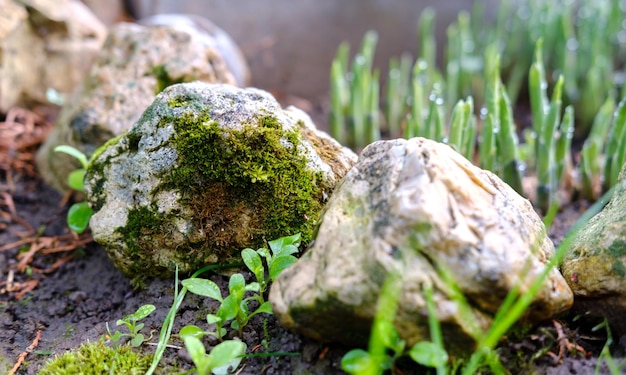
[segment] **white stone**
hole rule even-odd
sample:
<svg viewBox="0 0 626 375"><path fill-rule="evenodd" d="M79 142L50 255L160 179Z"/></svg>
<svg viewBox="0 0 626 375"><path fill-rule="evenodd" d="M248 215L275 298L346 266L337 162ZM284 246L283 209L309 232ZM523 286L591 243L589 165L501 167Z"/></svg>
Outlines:
<svg viewBox="0 0 626 375"><path fill-rule="evenodd" d="M423 287L426 283L434 288L438 320L443 324L444 336L453 349L470 351L473 343L471 336L472 324L485 331L507 293L519 282L523 294L543 269L555 249L542 223L529 202L490 172L479 169L446 145L422 138L407 140L379 141L365 148L358 162L342 180L326 206L313 246L297 263L282 273L271 288L270 297L276 316L288 327L317 339L339 341L352 345L366 345L380 289L387 272L394 270L402 273L402 287L396 324L400 334L410 345L429 338ZM572 303L572 293L557 269L550 272L527 315L532 320L547 319L568 309ZM450 298L449 288L437 272L437 268L447 269L473 308L473 319L460 314L458 304Z"/></svg>

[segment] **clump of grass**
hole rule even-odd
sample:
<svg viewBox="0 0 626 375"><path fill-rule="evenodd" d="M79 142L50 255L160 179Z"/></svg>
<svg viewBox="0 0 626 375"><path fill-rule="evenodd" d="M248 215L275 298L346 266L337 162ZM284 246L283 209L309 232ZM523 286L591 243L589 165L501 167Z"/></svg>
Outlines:
<svg viewBox="0 0 626 375"><path fill-rule="evenodd" d="M456 22L448 27L444 63L440 71L435 64L436 46L434 35L435 14L430 8L422 13L419 23L419 58L413 61L409 54L390 61L383 106L376 103L382 92L378 83L378 73L372 66L376 38L374 32L368 32L350 70L348 66L349 47L343 43L331 68L331 134L341 142L358 149L377 139L377 133L390 138L420 136L448 143L469 159L500 176L518 192L534 198L534 205L546 210L553 204L563 203L559 191L565 186L593 201L615 183L624 160L626 109L611 115L617 95L626 91L615 69L621 64L618 57L626 48L626 31L618 21L626 12L611 1L584 1L577 5L570 1L533 0L515 7L508 1L502 1L493 25L485 27L484 4L477 1L471 13L461 11ZM533 126L523 130L524 137L520 145L513 111L521 92L528 92ZM575 134L589 134L581 155L579 180L572 181L571 143ZM531 175L537 176L536 192L523 191L522 178ZM608 27L600 29L591 26L604 21ZM602 169L602 160L608 161Z"/></svg>
<svg viewBox="0 0 626 375"><path fill-rule="evenodd" d="M334 134L345 143L355 147L375 141L380 137L379 112L379 70L372 70L374 52L378 37L376 33L372 31L366 33L359 51L354 58L351 66L350 75L348 75L348 64L349 46L343 42L339 47L336 58L333 62L331 68L331 75L330 98L332 109L330 120L330 126Z"/></svg>

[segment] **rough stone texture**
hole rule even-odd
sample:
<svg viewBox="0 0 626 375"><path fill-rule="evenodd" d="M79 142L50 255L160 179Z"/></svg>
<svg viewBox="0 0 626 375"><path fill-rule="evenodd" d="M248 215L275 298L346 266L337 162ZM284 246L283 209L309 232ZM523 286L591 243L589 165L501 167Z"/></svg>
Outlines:
<svg viewBox="0 0 626 375"><path fill-rule="evenodd" d="M54 89L63 94L69 94L83 80L106 36L106 28L90 11L84 4L77 0L0 0L0 112L5 112L13 106L25 106L41 103L47 103L46 92L48 88Z"/></svg>
<svg viewBox="0 0 626 375"><path fill-rule="evenodd" d="M195 82L170 86L159 95L134 126L126 133L112 140L96 152L89 166L85 180L88 200L95 212L90 223L94 239L105 247L116 266L131 278L138 278L172 274L176 263L182 273L192 272L207 264L240 261L240 251L246 247L258 247L267 240L301 231L304 245L309 242L323 204L339 180L356 161L356 155L313 126L307 115L295 108L283 109L269 93L256 89L240 89L233 86Z"/></svg>
<svg viewBox="0 0 626 375"><path fill-rule="evenodd" d="M108 140L127 130L165 87L175 83L198 80L207 82L245 84L247 79L247 68L238 49L222 31L200 17L169 16L146 21L150 26L121 23L112 28L102 50L84 83L62 109L54 129L37 154L37 165L45 181L59 191L67 191L66 176L78 166L71 157L53 151L56 146L63 144L73 146L89 155ZM231 72L231 68L236 72L237 77Z"/></svg>
<svg viewBox="0 0 626 375"><path fill-rule="evenodd" d="M423 286L433 286L438 318L443 325L444 337L453 350L470 351L474 343L470 335L472 322L481 330L486 329L506 294L518 281L524 267L530 267L521 282L522 293L526 290L554 251L553 244L546 235L544 226L528 201L490 172L479 169L446 145L421 138L407 140L379 141L365 148L358 162L340 183L327 204L312 248L294 265L282 273L271 288L270 297L275 313L286 326L316 339L338 341L351 345L366 345L380 289L387 271L396 270L402 273L402 287L396 324L400 334L410 345L429 338ZM528 315L531 320L547 319L569 308L572 303L572 293L556 268L544 283ZM434 267L445 267L473 307L474 318L462 315Z"/></svg>
<svg viewBox="0 0 626 375"><path fill-rule="evenodd" d="M581 313L587 313L600 318L608 318L613 334L619 336L626 334L626 274L626 164L622 169L618 184L612 198L606 207L586 224L577 235L562 263L562 273L575 294L574 312Z"/></svg>

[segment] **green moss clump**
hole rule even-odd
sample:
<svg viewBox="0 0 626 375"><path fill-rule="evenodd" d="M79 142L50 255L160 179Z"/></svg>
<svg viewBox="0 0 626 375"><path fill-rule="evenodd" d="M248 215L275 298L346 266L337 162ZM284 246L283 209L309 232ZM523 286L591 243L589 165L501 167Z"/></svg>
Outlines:
<svg viewBox="0 0 626 375"><path fill-rule="evenodd" d="M123 345L113 348L108 347L100 341L95 343L88 342L83 344L78 348L72 351L67 352L48 361L40 371L38 375L51 375L56 374L75 375L97 375L113 373L116 374L144 374L150 366L152 359L152 355L142 355L134 350L128 345Z"/></svg>
<svg viewBox="0 0 626 375"><path fill-rule="evenodd" d="M301 232L304 245L310 241L314 224L322 207L321 172L317 173L307 168L307 159L297 150L302 141L297 131L284 131L277 119L269 115L257 117L257 124L242 124L242 130L229 129L227 135L217 122L211 120L207 114L197 117L190 113L185 113L173 120L177 135L172 141L179 156L179 165L166 179L168 187L182 193L182 202L200 215L194 226L203 228L208 242L202 245L214 249L219 249L221 244L235 245L238 251L240 246L261 245L265 239L276 238L290 233ZM248 223L240 222L243 216Z"/></svg>

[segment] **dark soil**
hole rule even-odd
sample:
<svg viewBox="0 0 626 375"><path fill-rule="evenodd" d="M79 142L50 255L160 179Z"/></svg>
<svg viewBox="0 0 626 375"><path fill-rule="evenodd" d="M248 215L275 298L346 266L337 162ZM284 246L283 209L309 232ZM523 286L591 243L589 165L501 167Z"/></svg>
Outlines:
<svg viewBox="0 0 626 375"><path fill-rule="evenodd" d="M93 243L70 250L45 255L39 252L34 255L23 272L18 272L20 255L30 248L30 244L5 249L6 245L37 234L41 240L69 234L64 220L68 204L59 205L63 198L35 177L4 173L0 181L0 257L0 373L7 371L17 362L20 353L29 352L16 374L36 374L46 360L88 340L95 341L106 334L106 322L114 331L116 320L135 311L140 306L148 303L156 305L156 311L145 320L144 334L154 336L149 342L154 343L173 299L174 280L155 280L136 291L109 260L103 248ZM563 339L559 340L555 322L548 322L502 345L500 351L504 365L513 373L566 374L593 374L599 353L606 340L605 331L592 332L591 328L598 322L574 322L571 316L560 321L563 327ZM340 374L340 360L349 348L334 344L319 343L292 333L281 327L273 316L261 314L256 316L244 330L243 339L247 344L249 353L275 353L266 357L245 358L238 374ZM177 333L184 325L191 324L206 327L205 314L216 311L217 305L208 299L188 294L178 313L173 333ZM180 373L192 365L178 337L174 335L171 344L178 348L167 348L163 362L175 366ZM571 205L559 216L553 229L552 237L558 241L585 207L581 205ZM396 374L427 373L426 369L418 368L407 361L401 361ZM207 274L226 294L228 277L216 274ZM612 352L614 356L623 356L624 348L617 337ZM567 343L578 345L578 349L571 346L560 360L555 360L561 348ZM28 281L39 281L33 290L19 296ZM143 345L143 350L152 352L154 345ZM603 365L599 373L608 373ZM249 281L252 275L243 272ZM207 347L215 343L206 340ZM31 344L35 348L26 351ZM38 331L42 336L37 340Z"/></svg>

